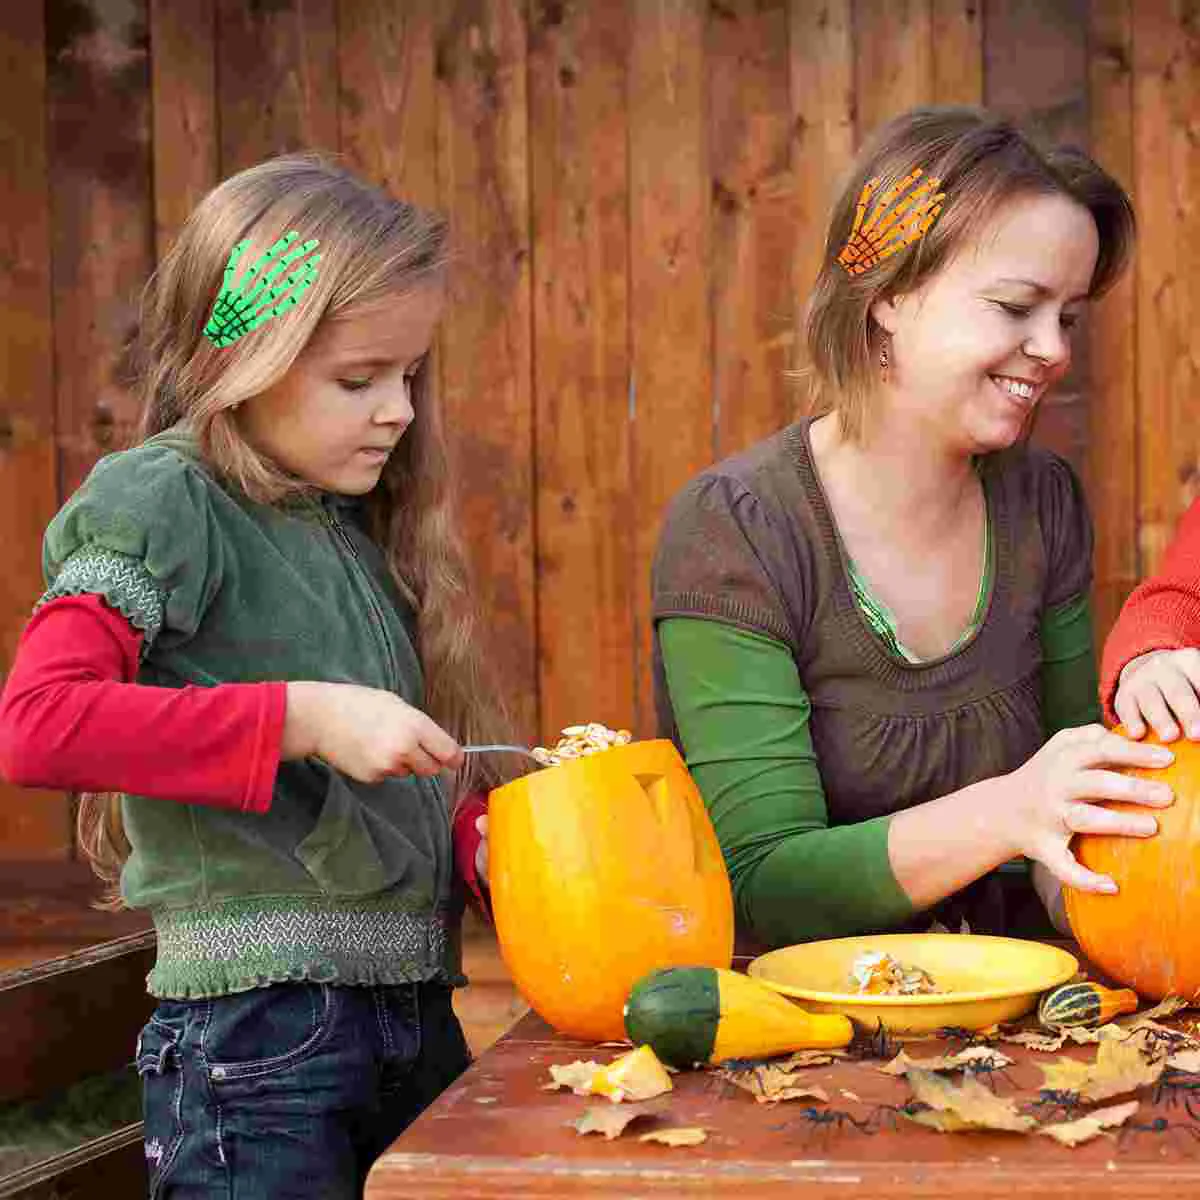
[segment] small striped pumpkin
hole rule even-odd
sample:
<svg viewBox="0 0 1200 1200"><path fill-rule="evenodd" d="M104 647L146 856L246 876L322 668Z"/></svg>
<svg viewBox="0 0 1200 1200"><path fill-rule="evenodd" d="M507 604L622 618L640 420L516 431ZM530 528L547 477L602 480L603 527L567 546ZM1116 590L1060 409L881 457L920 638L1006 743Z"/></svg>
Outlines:
<svg viewBox="0 0 1200 1200"><path fill-rule="evenodd" d="M1038 1011L1038 1020L1048 1028L1060 1028L1070 1026L1090 1026L1106 1023L1119 1014L1136 1012L1140 1002L1136 993L1129 989L1109 989L1092 982L1067 983L1042 996Z"/></svg>

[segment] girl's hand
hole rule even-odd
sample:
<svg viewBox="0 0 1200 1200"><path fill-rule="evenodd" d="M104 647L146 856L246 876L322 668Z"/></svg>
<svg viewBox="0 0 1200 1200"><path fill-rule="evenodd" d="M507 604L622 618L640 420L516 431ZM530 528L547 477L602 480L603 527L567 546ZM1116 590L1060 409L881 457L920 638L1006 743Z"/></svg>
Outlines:
<svg viewBox="0 0 1200 1200"><path fill-rule="evenodd" d="M415 775L428 776L460 766L464 754L455 740L428 716L388 691L356 685L290 681L287 686L287 708L281 757L286 759L317 756L356 780L373 784L391 776Z"/></svg>
<svg viewBox="0 0 1200 1200"><path fill-rule="evenodd" d="M1164 741L1175 740L1182 728L1190 740L1200 740L1200 649L1153 650L1133 659L1122 669L1113 706L1124 727L1132 738L1141 738L1149 727Z"/></svg>
<svg viewBox="0 0 1200 1200"><path fill-rule="evenodd" d="M480 815L475 822L475 827L481 835L481 840L476 851L475 860L475 867L476 877L485 888L490 886L489 873L488 815Z"/></svg>
<svg viewBox="0 0 1200 1200"><path fill-rule="evenodd" d="M1157 831L1157 820L1150 814L1116 812L1094 802L1114 799L1161 809L1173 802L1169 785L1101 769L1106 766L1163 767L1175 758L1168 748L1131 741L1096 724L1060 731L1009 778L1016 802L1008 817L1014 822L1016 849L1042 865L1062 883L1083 891L1113 893L1118 889L1112 878L1085 869L1068 849L1073 835L1092 833L1138 837L1149 837Z"/></svg>

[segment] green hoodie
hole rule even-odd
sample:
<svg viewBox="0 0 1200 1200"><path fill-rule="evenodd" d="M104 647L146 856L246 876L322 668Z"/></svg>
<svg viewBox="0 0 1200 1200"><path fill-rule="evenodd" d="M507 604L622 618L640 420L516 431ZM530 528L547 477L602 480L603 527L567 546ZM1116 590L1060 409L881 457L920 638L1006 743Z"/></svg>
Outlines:
<svg viewBox="0 0 1200 1200"><path fill-rule="evenodd" d="M45 599L71 594L98 593L145 634L138 682L165 687L286 680L343 681L392 691L417 708L423 706L424 680L415 647L415 615L396 589L378 549L355 523L356 502L332 494L288 506L262 506L219 480L202 462L193 437L179 427L102 460L50 524L44 540ZM288 979L353 984L399 983L438 979L459 984L458 905L453 888L449 807L439 781L408 776L369 786L349 778L319 759L280 762L269 812L257 814L128 794L123 799L124 824L132 849L120 882L127 904L151 909L158 935L158 960L147 981L152 995L181 999L222 995Z"/></svg>

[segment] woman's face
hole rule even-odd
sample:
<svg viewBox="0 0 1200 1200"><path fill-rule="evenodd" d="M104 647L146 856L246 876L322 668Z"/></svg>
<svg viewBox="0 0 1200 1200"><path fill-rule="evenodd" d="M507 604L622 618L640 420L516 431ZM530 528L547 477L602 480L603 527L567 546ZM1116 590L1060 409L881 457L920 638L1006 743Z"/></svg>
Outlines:
<svg viewBox="0 0 1200 1200"><path fill-rule="evenodd" d="M974 454L1001 449L1016 441L1047 390L1070 366L1072 331L1082 312L1100 248L1095 223L1086 208L1061 195L1029 195L1008 203L973 242L919 289L872 305L873 318L891 335L889 376L882 400L890 414L920 425L958 451Z"/></svg>

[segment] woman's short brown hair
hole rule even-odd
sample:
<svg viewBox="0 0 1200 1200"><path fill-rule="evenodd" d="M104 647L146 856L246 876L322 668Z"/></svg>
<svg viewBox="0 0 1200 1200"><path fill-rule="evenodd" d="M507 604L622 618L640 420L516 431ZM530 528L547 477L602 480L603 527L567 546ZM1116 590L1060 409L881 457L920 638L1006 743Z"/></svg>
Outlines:
<svg viewBox="0 0 1200 1200"><path fill-rule="evenodd" d="M1131 203L1122 186L1082 150L1069 145L1041 149L1010 120L974 107L933 106L911 109L881 127L857 156L831 214L822 264L808 302L805 323L812 403L816 411L836 411L845 436L860 439L878 378L877 365L881 332L870 315L875 300L917 290L967 245L1004 206L1019 196L1063 195L1082 205L1092 216L1099 235L1099 254L1087 296L1092 300L1107 291L1122 273L1132 250L1136 224ZM946 194L942 211L925 237L858 275L850 275L836 260L852 229L856 206L866 182L879 179L879 195L917 169L940 180L939 190Z"/></svg>

